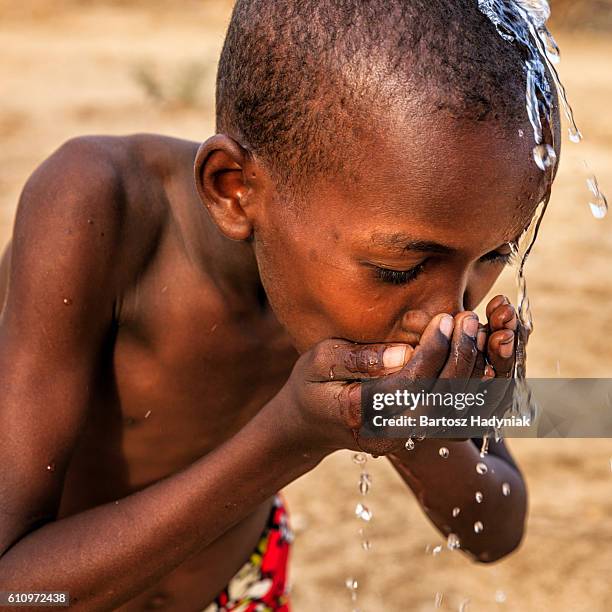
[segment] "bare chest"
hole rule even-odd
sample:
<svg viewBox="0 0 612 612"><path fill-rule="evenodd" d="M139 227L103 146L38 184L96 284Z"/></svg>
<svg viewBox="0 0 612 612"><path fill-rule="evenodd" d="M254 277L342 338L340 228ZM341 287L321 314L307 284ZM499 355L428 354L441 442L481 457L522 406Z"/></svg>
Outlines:
<svg viewBox="0 0 612 612"><path fill-rule="evenodd" d="M94 402L67 475L64 500L65 509L105 502L140 489L187 466L231 437L259 411L280 389L286 381L297 356L284 331L268 307L256 311L237 313L217 297L207 283L200 284L190 271L175 267L172 275L160 274L142 281L127 298L130 313L109 343L108 359L96 385Z"/></svg>

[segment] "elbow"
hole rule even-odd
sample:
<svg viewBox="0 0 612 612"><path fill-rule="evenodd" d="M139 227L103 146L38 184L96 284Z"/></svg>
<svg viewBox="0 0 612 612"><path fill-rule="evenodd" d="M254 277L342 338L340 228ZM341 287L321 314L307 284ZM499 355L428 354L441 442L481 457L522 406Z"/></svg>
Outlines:
<svg viewBox="0 0 612 612"><path fill-rule="evenodd" d="M526 531L527 509L527 498L525 488L522 493L515 506L506 516L506 520L498 523L498 528L490 532L486 542L480 549L471 551L474 559L477 563L486 564L494 563L503 559L516 552L520 547L524 539Z"/></svg>
<svg viewBox="0 0 612 612"><path fill-rule="evenodd" d="M514 533L502 542L497 543L481 551L473 553L473 560L480 564L491 564L499 561L507 557L517 551L523 541L524 533L524 529L521 529L518 533Z"/></svg>
<svg viewBox="0 0 612 612"><path fill-rule="evenodd" d="M490 564L502 560L517 551L520 547L523 541L526 530L526 512L521 512L514 516L514 519L501 530L496 530L491 536L486 545L480 550L471 552L475 561L481 564Z"/></svg>

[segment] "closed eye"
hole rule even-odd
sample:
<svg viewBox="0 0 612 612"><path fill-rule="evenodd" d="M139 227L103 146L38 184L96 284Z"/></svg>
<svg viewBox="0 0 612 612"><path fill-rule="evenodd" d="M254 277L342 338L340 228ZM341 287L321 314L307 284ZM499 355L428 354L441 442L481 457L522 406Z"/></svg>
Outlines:
<svg viewBox="0 0 612 612"><path fill-rule="evenodd" d="M415 280L420 275L424 269L424 262L408 270L396 270L388 268L383 268L375 265L374 268L377 278L383 282L395 285L403 285Z"/></svg>
<svg viewBox="0 0 612 612"><path fill-rule="evenodd" d="M507 253L502 253L498 251L493 251L489 253L480 258L481 262L496 264L508 265L514 261L514 253L511 251Z"/></svg>

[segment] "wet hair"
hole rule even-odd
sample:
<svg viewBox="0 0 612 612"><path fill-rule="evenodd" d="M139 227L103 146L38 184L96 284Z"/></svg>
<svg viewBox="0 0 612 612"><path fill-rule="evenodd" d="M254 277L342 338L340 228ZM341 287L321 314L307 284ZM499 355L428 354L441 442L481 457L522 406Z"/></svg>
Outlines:
<svg viewBox="0 0 612 612"><path fill-rule="evenodd" d="M316 174L342 171L348 147L361 141L374 122L373 117L401 113L409 119L442 111L453 117L477 121L493 120L514 125L526 122L524 62L520 50L502 38L478 7L478 0L236 0L219 64L217 80L217 131L231 135L270 166L281 184L295 185Z"/></svg>

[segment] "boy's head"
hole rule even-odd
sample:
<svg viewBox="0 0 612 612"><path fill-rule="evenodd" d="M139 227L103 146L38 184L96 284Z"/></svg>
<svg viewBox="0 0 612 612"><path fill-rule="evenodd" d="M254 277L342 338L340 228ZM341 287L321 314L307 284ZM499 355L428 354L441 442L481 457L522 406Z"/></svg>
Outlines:
<svg viewBox="0 0 612 612"><path fill-rule="evenodd" d="M521 50L502 38L472 0L237 0L220 62L217 89L218 136L204 144L197 159L197 176L202 195L220 229L232 239L251 239L269 301L301 350L326 337L342 337L359 341L396 340L416 341L425 322L434 314L473 308L483 298L503 268L512 241L520 235L549 186L550 178L536 168L531 155L534 142L525 107L525 78Z"/></svg>

